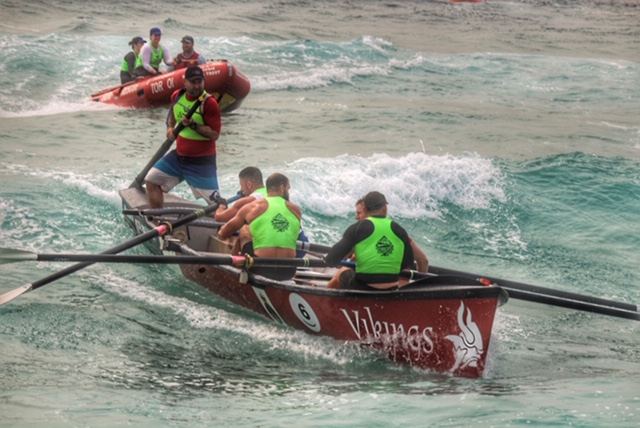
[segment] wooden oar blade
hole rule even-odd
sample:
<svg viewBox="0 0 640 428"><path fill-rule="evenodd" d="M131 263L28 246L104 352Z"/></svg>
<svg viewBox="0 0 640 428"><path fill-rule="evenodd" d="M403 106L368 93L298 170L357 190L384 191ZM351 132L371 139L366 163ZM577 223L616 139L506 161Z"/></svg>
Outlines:
<svg viewBox="0 0 640 428"><path fill-rule="evenodd" d="M0 296L0 305L2 305L28 292L32 289L32 284L27 284L19 288L15 289Z"/></svg>
<svg viewBox="0 0 640 428"><path fill-rule="evenodd" d="M5 264L23 261L32 260L37 260L37 254L33 252L24 250L20 250L9 248L0 248L0 264Z"/></svg>

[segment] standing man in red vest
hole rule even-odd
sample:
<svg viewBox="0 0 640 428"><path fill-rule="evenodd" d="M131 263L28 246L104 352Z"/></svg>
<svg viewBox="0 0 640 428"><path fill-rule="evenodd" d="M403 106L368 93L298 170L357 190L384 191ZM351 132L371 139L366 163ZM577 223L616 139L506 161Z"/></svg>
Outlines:
<svg viewBox="0 0 640 428"><path fill-rule="evenodd" d="M220 134L221 126L221 115L219 106L216 100L204 91L204 72L199 66L192 66L185 71L185 90L176 90L172 96L172 106L169 113L166 136L170 140L176 140L176 149L168 153L154 165L145 177L146 192L151 208L162 208L164 200L163 195L185 179L189 185L195 197L204 199L209 203L213 202L210 198L214 190L218 190L216 158L216 141ZM186 115L201 96L204 100L189 119ZM185 126L177 136L174 136L174 129L179 121Z"/></svg>

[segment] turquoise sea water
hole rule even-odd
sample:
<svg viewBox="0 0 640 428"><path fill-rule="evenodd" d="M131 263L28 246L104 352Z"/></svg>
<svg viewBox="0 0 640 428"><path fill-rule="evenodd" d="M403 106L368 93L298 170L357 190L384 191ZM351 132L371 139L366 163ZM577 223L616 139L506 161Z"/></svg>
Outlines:
<svg viewBox="0 0 640 428"><path fill-rule="evenodd" d="M207 58L228 58L252 80L252 91L240 109L224 117L218 162L223 195L237 192L237 172L246 165L258 165L266 175L279 170L292 179L292 199L303 207L304 227L314 243L333 244L353 217L353 202L369 190L383 191L390 203L390 214L403 224L435 265L640 304L640 121L640 65L638 53L640 10L634 2L570 2L520 1L454 5L443 2L322 2L185 3L179 10L170 2L86 4L78 1L1 2L0 36L0 246L43 252L100 252L133 237L122 221L118 190L127 187L164 140L164 108L135 111L90 103L89 94L118 83L118 68L131 37L145 34L152 25L164 28L164 42L176 53L182 36L191 33ZM283 328L231 305L183 279L175 267L145 265L96 265L42 287L0 307L0 418L2 426L464 426L546 426L611 427L640 426L640 324L632 321L513 300L498 310L486 379L460 379L396 366L369 350ZM25 262L0 265L0 294L64 268L61 264ZM186 187L176 191L190 198Z"/></svg>

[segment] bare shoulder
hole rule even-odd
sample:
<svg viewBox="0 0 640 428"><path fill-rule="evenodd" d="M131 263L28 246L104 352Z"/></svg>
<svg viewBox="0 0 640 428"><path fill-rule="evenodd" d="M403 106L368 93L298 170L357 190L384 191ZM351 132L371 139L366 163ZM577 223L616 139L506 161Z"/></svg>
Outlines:
<svg viewBox="0 0 640 428"><path fill-rule="evenodd" d="M247 223L250 223L254 219L265 212L268 208L268 203L266 199L257 199L247 204L241 208L240 212L244 212L245 213L244 217Z"/></svg>
<svg viewBox="0 0 640 428"><path fill-rule="evenodd" d="M297 205L289 201L286 201L286 205L290 211L297 215L299 219L300 218L302 217L301 208Z"/></svg>

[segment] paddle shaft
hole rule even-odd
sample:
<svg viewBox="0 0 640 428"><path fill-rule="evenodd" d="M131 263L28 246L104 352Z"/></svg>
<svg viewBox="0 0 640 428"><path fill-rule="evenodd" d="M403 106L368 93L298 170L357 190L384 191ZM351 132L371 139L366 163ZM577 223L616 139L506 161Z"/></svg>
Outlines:
<svg viewBox="0 0 640 428"><path fill-rule="evenodd" d="M215 265L226 265L238 267L244 267L248 265L266 267L290 266L297 267L327 267L322 259L292 258L248 258L245 256L235 255L181 256L157 255L120 255L116 253L84 254L51 254L43 253L41 254L34 254L32 259L39 261L64 262L83 262L88 264L95 263L133 263L156 264L192 264Z"/></svg>
<svg viewBox="0 0 640 428"><path fill-rule="evenodd" d="M451 269L434 266L429 266L429 272L434 274L443 275L443 274L465 276L477 278L481 277L487 279L492 283L496 283L510 292L510 296L517 298L512 291L517 291L534 294L552 296L577 301L582 301L588 304L593 304L613 307L624 310L637 311L638 307L637 305L591 296L547 288L539 286L522 283L496 278L459 271Z"/></svg>
<svg viewBox="0 0 640 428"><path fill-rule="evenodd" d="M515 299L561 307L577 310L595 313L622 318L640 321L640 312L637 311L638 305L628 305L637 309L622 309L618 307L591 303L580 300L575 300L519 290L503 286L498 283L499 286L507 290L509 297ZM580 296L583 298L588 298L591 296ZM622 303L620 302L612 302L615 303Z"/></svg>
<svg viewBox="0 0 640 428"><path fill-rule="evenodd" d="M145 177L154 164L164 156L171 146L179 134L185 127L181 121L173 130L174 140L167 138L155 154L143 169L136 177L134 181L129 186L129 188L137 187L141 187ZM186 116L189 120L204 100L204 97L199 97L185 116Z"/></svg>
<svg viewBox="0 0 640 428"><path fill-rule="evenodd" d="M474 279L484 279L506 290L510 298L561 307L613 316L640 321L640 314L638 305L615 301L584 295L556 290L489 277L448 269L430 266L429 270L431 274L442 275L452 275ZM412 271L402 271L400 275L414 279L429 277L429 274Z"/></svg>

